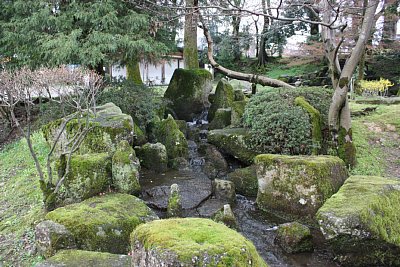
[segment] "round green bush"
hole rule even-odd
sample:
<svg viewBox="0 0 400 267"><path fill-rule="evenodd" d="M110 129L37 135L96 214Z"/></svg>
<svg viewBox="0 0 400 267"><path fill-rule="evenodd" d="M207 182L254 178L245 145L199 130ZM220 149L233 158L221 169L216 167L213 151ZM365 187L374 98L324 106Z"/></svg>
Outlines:
<svg viewBox="0 0 400 267"><path fill-rule="evenodd" d="M244 119L244 123L250 130L249 146L254 150L260 153L299 154L310 154L313 148L313 143L311 133L312 127L309 114L303 108L295 105L295 98L302 95L307 101L321 113L322 119L322 131L326 133L328 113L329 108L333 91L329 89L313 87L302 87L294 89L269 89L260 92L253 96L245 108ZM327 138L325 135L325 143Z"/></svg>

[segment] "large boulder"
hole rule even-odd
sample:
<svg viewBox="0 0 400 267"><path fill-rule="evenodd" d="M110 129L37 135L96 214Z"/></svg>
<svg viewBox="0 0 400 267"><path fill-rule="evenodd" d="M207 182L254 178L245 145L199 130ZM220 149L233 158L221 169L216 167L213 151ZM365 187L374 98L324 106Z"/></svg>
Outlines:
<svg viewBox="0 0 400 267"><path fill-rule="evenodd" d="M176 219L160 220L151 222L138 227L131 235L132 253L132 265L139 267L162 266L166 267L185 266L250 266L265 267L267 265L259 255L252 243L237 232L223 225L212 221L208 219L192 218L187 218L183 219Z"/></svg>
<svg viewBox="0 0 400 267"><path fill-rule="evenodd" d="M248 101L246 98L245 100L239 101L235 101L232 103L231 110L232 108L231 117L231 123L232 127L242 127L243 125L243 117L245 110L246 104L247 106Z"/></svg>
<svg viewBox="0 0 400 267"><path fill-rule="evenodd" d="M249 137L247 130L243 128L233 128L229 129L222 129L209 131L208 136L208 142L214 145L223 152L232 156L244 163L249 165L254 162L254 158L257 154L256 152L251 150L247 144L247 140Z"/></svg>
<svg viewBox="0 0 400 267"><path fill-rule="evenodd" d="M216 113L218 109L224 108L228 108L232 107L232 104L234 100L234 90L232 86L227 80L223 79L222 79L218 82L215 93L213 96L213 101L211 106L208 112L208 120L211 121L213 120Z"/></svg>
<svg viewBox="0 0 400 267"><path fill-rule="evenodd" d="M86 250L107 252L124 254L128 252L129 242L129 235L139 224L153 220L158 218L151 209L146 206L143 201L131 195L123 194L107 194L103 196L90 198L80 203L68 205L50 212L46 215L46 220L51 220L65 226L72 234L76 242L77 248Z"/></svg>
<svg viewBox="0 0 400 267"><path fill-rule="evenodd" d="M117 192L131 194L139 194L140 190L139 177L140 164L138 159L135 154L135 152L132 148L127 141L123 140L118 144L117 149L112 158L112 185Z"/></svg>
<svg viewBox="0 0 400 267"><path fill-rule="evenodd" d="M85 154L81 155L77 154L72 156L69 163L69 171L62 185L62 188L57 195L57 205L62 205L76 203L104 192L110 187L112 174L111 157L106 153L94 153L90 154ZM66 169L66 156L62 156L61 159L57 162L59 178L65 175Z"/></svg>
<svg viewBox="0 0 400 267"><path fill-rule="evenodd" d="M117 145L121 140L125 140L132 144L133 142L134 136L142 136L143 132L135 125L131 116L126 114L122 113L121 109L112 103L108 103L104 105L96 108L96 112L90 111L88 126L89 130L84 139L77 152L81 154L106 152L111 153L115 151ZM64 118L56 120L44 126L42 130L45 138L50 147L54 144L65 121L70 120L65 126L55 147L54 154L56 157L60 155L62 150L80 131L81 125L86 125L86 118L78 120L77 118L71 119L72 114Z"/></svg>
<svg viewBox="0 0 400 267"><path fill-rule="evenodd" d="M188 158L188 144L184 134L180 131L178 126L172 116L168 114L168 117L160 122L157 127L156 133L156 137L157 141L165 145L167 152L168 160L172 160L179 157Z"/></svg>
<svg viewBox="0 0 400 267"><path fill-rule="evenodd" d="M395 178L388 178L369 176L351 176L346 181L339 191L335 194L318 210L317 217L321 230L324 236L330 243L339 260L343 265L352 266L400 266L400 218L399 214L400 200L400 180Z"/></svg>
<svg viewBox="0 0 400 267"><path fill-rule="evenodd" d="M232 108L221 108L216 111L213 119L209 125L209 129L211 130L216 129L222 129L230 125L231 125Z"/></svg>
<svg viewBox="0 0 400 267"><path fill-rule="evenodd" d="M292 156L269 154L260 154L256 158L258 185L257 204L261 209L274 210L280 211L291 215L308 218L313 218L317 211L329 197L336 193L347 177L347 171L344 162L337 157L329 156Z"/></svg>
<svg viewBox="0 0 400 267"><path fill-rule="evenodd" d="M79 250L63 250L58 253L54 256L43 262L37 264L36 267L83 267L81 266L90 267L131 267L131 258L127 255L109 254L111 253L98 252Z"/></svg>
<svg viewBox="0 0 400 267"><path fill-rule="evenodd" d="M165 93L164 97L171 101L171 107L179 119L187 121L192 121L193 119L201 114L205 107L209 107L210 104L208 100L208 96L212 88L212 74L208 71L204 69L193 69L189 70L185 69L176 69L172 77L169 85Z"/></svg>
<svg viewBox="0 0 400 267"><path fill-rule="evenodd" d="M75 240L73 236L69 230L67 230L65 226L54 222L49 220L45 220L38 224L35 228L35 236L36 246L38 254L46 258L53 256L57 251L64 249L69 249L76 248Z"/></svg>
<svg viewBox="0 0 400 267"><path fill-rule="evenodd" d="M166 147L163 144L159 143L152 144L150 143L146 143L146 144L140 147L135 147L135 151L136 151L138 156L140 159L141 166L158 173L165 172L167 169L168 159Z"/></svg>
<svg viewBox="0 0 400 267"><path fill-rule="evenodd" d="M251 165L251 166L244 168L239 168L228 174L227 178L228 180L233 182L235 186L235 189L237 193L242 195L251 197L255 197L257 196L258 188L258 182L256 170L256 166L255 165Z"/></svg>

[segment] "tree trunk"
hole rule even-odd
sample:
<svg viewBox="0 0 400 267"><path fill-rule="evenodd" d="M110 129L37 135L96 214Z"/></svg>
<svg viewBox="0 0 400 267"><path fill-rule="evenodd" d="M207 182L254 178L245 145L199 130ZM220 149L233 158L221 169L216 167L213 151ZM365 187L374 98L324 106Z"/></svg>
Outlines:
<svg viewBox="0 0 400 267"><path fill-rule="evenodd" d="M127 80L129 80L133 82L134 84L139 85L143 85L143 83L140 72L140 65L138 61L134 60L133 60L127 63Z"/></svg>
<svg viewBox="0 0 400 267"><path fill-rule="evenodd" d="M269 26L270 21L268 17L264 16L263 21L263 26L260 40L259 44L258 57L258 66L264 66L267 62L266 43L266 33L268 32ZM269 9L270 6L270 0L267 0L266 4L266 0L262 0L262 8L264 13L267 14L267 4ZM270 13L270 11L268 8L268 13Z"/></svg>
<svg viewBox="0 0 400 267"><path fill-rule="evenodd" d="M260 84L264 86L278 87L295 88L295 87L282 81L275 79L270 78L260 75L251 74L234 71L226 68L218 64L215 60L213 56L213 43L212 38L204 21L202 21L204 35L205 35L208 45L207 56L210 63L215 69L229 77L233 79L242 80L250 82L256 84Z"/></svg>
<svg viewBox="0 0 400 267"><path fill-rule="evenodd" d="M197 9L198 5L198 0L186 0L186 6L187 8L185 17L184 38L184 52L183 50L184 58L184 63L185 69L190 69L199 68L198 54L197 45L197 35L198 11Z"/></svg>
<svg viewBox="0 0 400 267"><path fill-rule="evenodd" d="M380 0L370 0L366 9L359 37L352 51L350 57L346 62L340 74L340 79L334 84L335 91L333 96L331 105L329 110L328 119L330 130L332 134L334 143L337 147L338 152L338 156L342 158L348 166L354 166L356 161L355 158L355 148L352 139L352 134L350 112L347 98L347 94L349 87L349 82L357 65L359 62L368 40L370 36L372 27L374 22L374 15Z"/></svg>

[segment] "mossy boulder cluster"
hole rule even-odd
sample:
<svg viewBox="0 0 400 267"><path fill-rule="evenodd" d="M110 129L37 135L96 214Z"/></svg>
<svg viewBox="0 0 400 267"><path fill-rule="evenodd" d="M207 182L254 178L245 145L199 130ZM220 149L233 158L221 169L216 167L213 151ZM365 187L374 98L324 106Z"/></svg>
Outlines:
<svg viewBox="0 0 400 267"><path fill-rule="evenodd" d="M172 102L170 106L179 120L191 121L202 113L205 107L211 106L208 100L208 96L212 88L212 74L208 71L204 69L193 69L189 70L183 69L176 69L172 77L169 85L165 93L164 97Z"/></svg>
<svg viewBox="0 0 400 267"><path fill-rule="evenodd" d="M157 220L137 227L131 236L132 254L132 265L139 267L148 267L163 266L167 267L184 266L253 266L262 267L267 265L258 254L254 246L251 242L235 231L221 224L212 221L208 219L190 218L180 219Z"/></svg>
<svg viewBox="0 0 400 267"><path fill-rule="evenodd" d="M50 212L46 215L46 219L57 223L64 226L72 235L75 241L77 248L92 251L99 251L123 254L129 252L129 235L138 225L158 218L151 209L147 207L143 201L131 195L123 194L105 194L107 195L91 198L79 203L68 205Z"/></svg>
<svg viewBox="0 0 400 267"><path fill-rule="evenodd" d="M211 123L210 124L210 129L221 129L230 125L233 127L238 127L242 126L242 119L245 109L245 107L248 101L241 90L234 90L232 86L225 79L221 79L217 85L215 93L212 97L212 103L208 115L208 119Z"/></svg>
<svg viewBox="0 0 400 267"><path fill-rule="evenodd" d="M137 151L137 154L140 159L141 166L148 169L159 173L164 172L167 170L168 159L167 152L165 145L158 143L147 143L140 147L135 147L135 151Z"/></svg>
<svg viewBox="0 0 400 267"><path fill-rule="evenodd" d="M269 154L260 154L256 158L258 185L257 204L260 208L268 210L275 210L298 217L313 218L317 211L325 202L330 197L337 192L348 176L344 162L337 157L329 156L292 156Z"/></svg>
<svg viewBox="0 0 400 267"><path fill-rule="evenodd" d="M208 142L214 145L223 152L234 157L244 163L249 165L254 162L254 158L258 153L249 148L247 141L249 137L248 131L243 128L230 128L228 129L221 129L209 131L208 136Z"/></svg>
<svg viewBox="0 0 400 267"><path fill-rule="evenodd" d="M121 140L125 140L132 144L134 135L139 134L140 129L135 125L131 116L123 113L119 107L112 103L107 103L107 104L97 107L95 111L86 111L90 113L88 122L86 122L86 118L78 120L78 118L70 119L71 115L62 119L56 120L44 126L42 129L44 136L50 147L53 145L59 134L65 121L71 120L66 125L55 147L54 156L58 157L61 153L63 148L79 133L82 126L90 128L77 152L78 154L99 153L111 153L115 151L117 145Z"/></svg>
<svg viewBox="0 0 400 267"><path fill-rule="evenodd" d="M395 178L389 178L370 176L351 176L346 181L339 191L335 194L318 210L317 219L323 234L329 240L338 259L343 265L350 266L400 266L400 218L399 214L400 200L400 180Z"/></svg>

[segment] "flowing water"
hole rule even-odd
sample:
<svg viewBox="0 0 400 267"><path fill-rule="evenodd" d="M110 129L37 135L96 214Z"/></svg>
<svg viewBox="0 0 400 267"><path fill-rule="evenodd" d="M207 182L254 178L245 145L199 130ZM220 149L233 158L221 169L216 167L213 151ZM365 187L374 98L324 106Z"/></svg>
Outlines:
<svg viewBox="0 0 400 267"><path fill-rule="evenodd" d="M276 233L277 225L288 222L271 214L258 210L253 199L249 199L241 195L237 195L237 204L232 208L240 227L239 232L253 242L260 254L271 267L303 267L307 266L318 267L334 267L339 266L331 260L332 256L325 246L320 232L316 229L312 230L313 236L313 242L316 248L313 253L288 254L284 253L282 249L274 243ZM183 206L185 209L184 216L191 217L201 217L196 208L212 197L211 180L201 171L206 159L198 154L196 141L188 140L189 152L189 166L180 170L170 170L165 173L159 174L148 171L142 171L141 175L142 197L157 213L161 217L165 217L166 204L168 199L169 191L170 186L174 183L178 184L180 188ZM198 142L207 142L205 126L207 124L206 115L187 124L190 127L197 127L201 129ZM241 164L236 161L228 161L231 169L239 168Z"/></svg>

